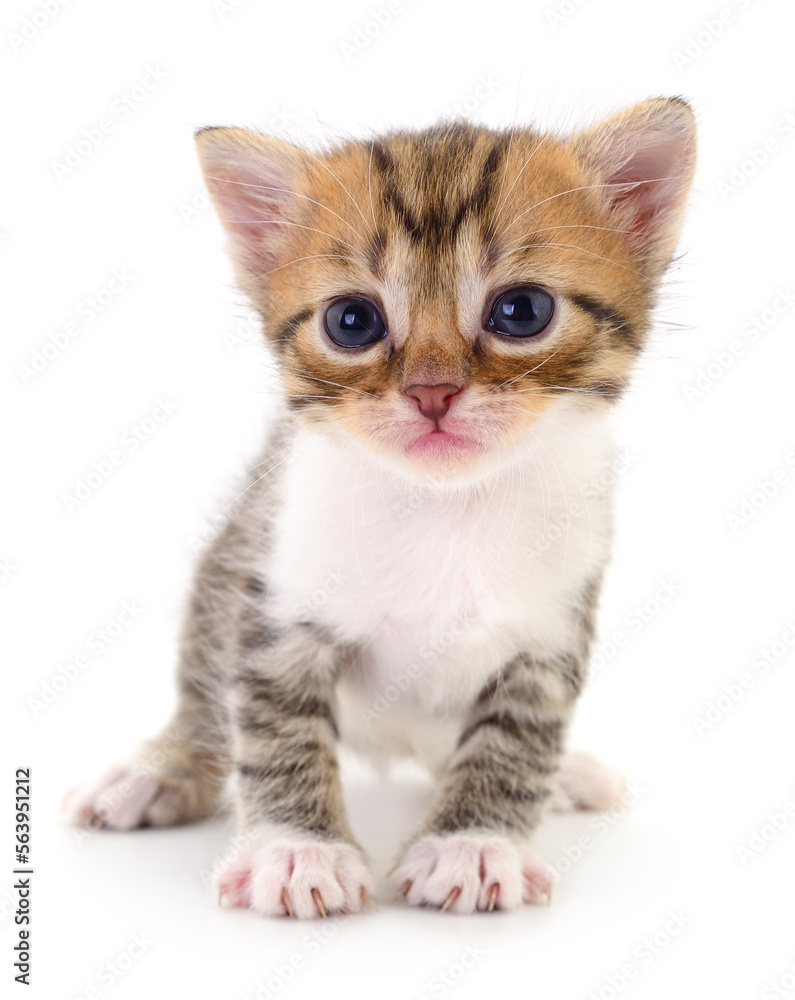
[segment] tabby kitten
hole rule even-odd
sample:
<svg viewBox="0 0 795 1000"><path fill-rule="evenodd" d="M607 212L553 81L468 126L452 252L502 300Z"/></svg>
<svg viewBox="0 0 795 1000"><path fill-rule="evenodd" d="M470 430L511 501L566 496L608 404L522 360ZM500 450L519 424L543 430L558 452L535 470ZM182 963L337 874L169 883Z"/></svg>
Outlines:
<svg viewBox="0 0 795 1000"><path fill-rule="evenodd" d="M659 282L676 246L695 165L695 118L679 98L642 102L570 137L453 123L344 144L318 155L266 136L234 128L203 128L196 139L207 187L227 233L238 280L259 312L281 375L285 411L229 523L200 564L182 643L177 714L160 743L159 768L131 764L70 795L67 805L73 821L119 829L195 821L216 812L230 777L245 846L219 877L219 893L232 905L249 906L261 914L307 917L360 910L375 884L345 815L336 756L338 739L375 756L416 755L438 779L438 792L424 823L402 850L393 875L408 903L462 912L510 908L547 898L554 875L528 845L546 807L597 808L611 805L622 788L615 774L586 756L563 757L567 725L585 679L600 581L610 552L611 506L607 492L587 488L606 471L613 455L606 424L644 342Z"/></svg>

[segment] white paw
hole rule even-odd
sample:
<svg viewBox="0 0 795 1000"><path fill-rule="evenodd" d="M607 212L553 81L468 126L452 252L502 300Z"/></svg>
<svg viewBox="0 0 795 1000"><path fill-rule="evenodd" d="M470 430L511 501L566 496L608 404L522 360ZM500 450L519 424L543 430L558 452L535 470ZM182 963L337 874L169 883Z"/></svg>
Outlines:
<svg viewBox="0 0 795 1000"><path fill-rule="evenodd" d="M68 793L64 799L63 810L66 820L74 825L98 828L103 827L120 830L127 830L151 824L150 810L162 787L155 776L145 771L117 765L98 778L79 786Z"/></svg>
<svg viewBox="0 0 795 1000"><path fill-rule="evenodd" d="M627 786L623 775L591 755L583 752L570 752L565 755L558 775L557 786L550 801L550 808L555 811L586 810L608 810L621 802Z"/></svg>
<svg viewBox="0 0 795 1000"><path fill-rule="evenodd" d="M342 913L357 913L374 892L374 881L358 849L347 843L286 839L246 847L216 878L220 900L224 905L248 907L265 916L291 916L307 919Z"/></svg>
<svg viewBox="0 0 795 1000"><path fill-rule="evenodd" d="M524 844L498 835L453 834L423 838L411 845L395 870L395 878L409 904L431 906L457 913L469 913L496 909L509 910L517 908L522 902L534 903L549 902L556 875L541 859Z"/></svg>

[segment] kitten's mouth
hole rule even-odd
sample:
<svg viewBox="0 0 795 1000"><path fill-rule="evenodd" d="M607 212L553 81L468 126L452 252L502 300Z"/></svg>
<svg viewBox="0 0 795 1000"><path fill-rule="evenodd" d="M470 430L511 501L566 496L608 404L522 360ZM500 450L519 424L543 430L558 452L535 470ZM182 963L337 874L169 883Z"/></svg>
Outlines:
<svg viewBox="0 0 795 1000"><path fill-rule="evenodd" d="M447 459L469 455L482 450L482 445L472 439L439 428L435 428L420 435L406 448L406 453L413 456L433 459L438 458Z"/></svg>

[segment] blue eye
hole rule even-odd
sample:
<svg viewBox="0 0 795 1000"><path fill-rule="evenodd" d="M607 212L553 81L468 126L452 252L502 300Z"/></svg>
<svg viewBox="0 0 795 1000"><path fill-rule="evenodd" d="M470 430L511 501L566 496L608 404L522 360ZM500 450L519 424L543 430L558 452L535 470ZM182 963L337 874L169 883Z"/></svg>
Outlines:
<svg viewBox="0 0 795 1000"><path fill-rule="evenodd" d="M551 295L543 289L534 287L524 287L511 290L499 296L492 307L488 323L488 327L491 332L508 337L524 338L536 335L544 330L551 320L554 310L554 301Z"/></svg>
<svg viewBox="0 0 795 1000"><path fill-rule="evenodd" d="M382 339L386 334L386 326L377 308L365 298L350 297L333 302L326 311L324 321L326 331L331 340L340 346L348 348L356 348L370 345Z"/></svg>

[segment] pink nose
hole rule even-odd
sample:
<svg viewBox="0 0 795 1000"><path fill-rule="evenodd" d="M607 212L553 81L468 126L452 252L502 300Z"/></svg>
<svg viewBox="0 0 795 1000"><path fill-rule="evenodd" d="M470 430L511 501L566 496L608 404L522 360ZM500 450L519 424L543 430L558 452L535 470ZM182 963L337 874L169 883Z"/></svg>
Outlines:
<svg viewBox="0 0 795 1000"><path fill-rule="evenodd" d="M461 391L462 387L447 383L433 385L427 385L417 384L409 386L403 390L404 394L415 399L422 415L429 419L437 421L448 412L451 398Z"/></svg>

